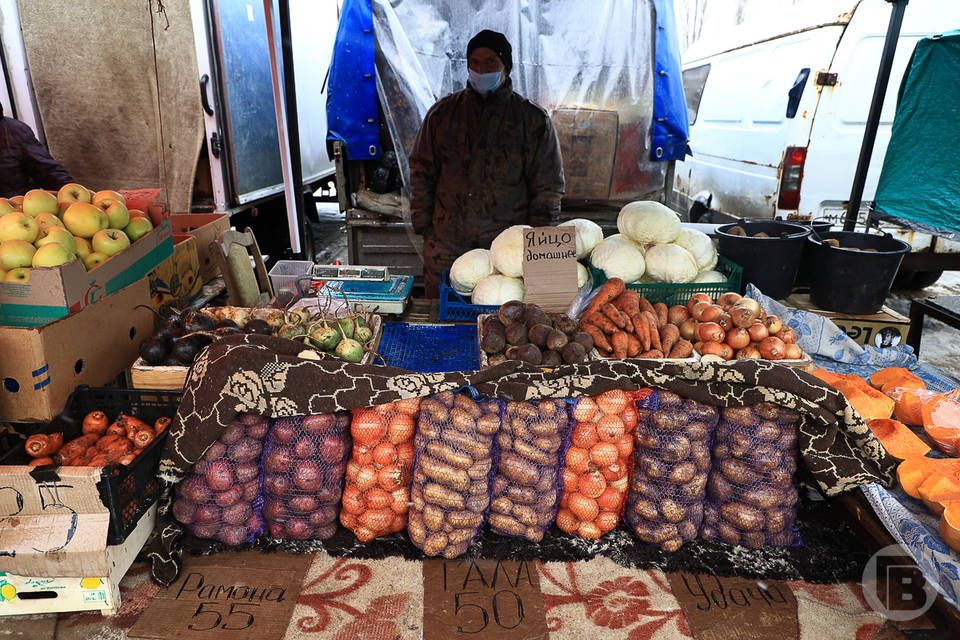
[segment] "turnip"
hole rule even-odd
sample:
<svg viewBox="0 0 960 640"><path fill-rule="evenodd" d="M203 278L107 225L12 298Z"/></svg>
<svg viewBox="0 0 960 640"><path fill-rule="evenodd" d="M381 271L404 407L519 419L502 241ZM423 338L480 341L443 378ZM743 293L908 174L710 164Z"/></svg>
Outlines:
<svg viewBox="0 0 960 640"><path fill-rule="evenodd" d="M373 334L371 329L367 326L359 326L355 332L354 339L362 343L366 343L372 338Z"/></svg>
<svg viewBox="0 0 960 640"><path fill-rule="evenodd" d="M338 357L351 362L360 362L364 355L363 345L351 338L343 338L336 347L335 353Z"/></svg>
<svg viewBox="0 0 960 640"><path fill-rule="evenodd" d="M334 323L334 328L338 330L343 337L350 339L354 338L355 330L355 324L353 318L346 318L344 319L339 319Z"/></svg>
<svg viewBox="0 0 960 640"><path fill-rule="evenodd" d="M325 350L330 350L336 348L341 341L341 333L335 329L324 324L311 329L309 335L311 343L318 348Z"/></svg>

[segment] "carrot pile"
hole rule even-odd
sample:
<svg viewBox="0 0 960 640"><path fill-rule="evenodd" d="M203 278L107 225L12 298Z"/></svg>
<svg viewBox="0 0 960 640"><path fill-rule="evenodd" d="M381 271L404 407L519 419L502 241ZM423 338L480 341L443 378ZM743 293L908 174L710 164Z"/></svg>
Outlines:
<svg viewBox="0 0 960 640"><path fill-rule="evenodd" d="M566 454L563 491L555 523L563 532L574 533L586 539L596 539L616 527L622 511L628 489L628 474L634 448L633 431L640 419L631 393L621 390L611 390L597 396L581 398L574 408L575 426L571 435L571 443Z"/></svg>
<svg viewBox="0 0 960 640"><path fill-rule="evenodd" d="M663 302L652 303L635 291L627 289L621 278L610 278L601 288L581 317L580 328L593 338L595 347L601 356L616 358L687 358L693 355L693 343L681 337L678 324L671 322L667 306Z"/></svg>
<svg viewBox="0 0 960 640"><path fill-rule="evenodd" d="M133 416L122 415L111 424L103 411L95 410L85 416L82 423L82 435L63 444L63 433L34 434L25 441L25 452L31 457L30 466L58 465L65 466L89 466L102 467L115 463L128 465L170 425L171 419L167 417L158 418L152 426Z"/></svg>

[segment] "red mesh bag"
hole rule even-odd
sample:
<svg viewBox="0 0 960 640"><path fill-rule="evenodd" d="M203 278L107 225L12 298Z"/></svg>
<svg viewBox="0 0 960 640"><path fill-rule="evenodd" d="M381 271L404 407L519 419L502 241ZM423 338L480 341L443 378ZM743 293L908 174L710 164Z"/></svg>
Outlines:
<svg viewBox="0 0 960 640"><path fill-rule="evenodd" d="M633 431L637 425L638 413L635 404L636 393L612 389L597 396L578 399L573 410L574 425L565 458L565 467L563 471L564 486L559 509L556 516L556 524L562 531L595 540L616 527L623 509L628 487L628 475L634 449Z"/></svg>
<svg viewBox="0 0 960 640"><path fill-rule="evenodd" d="M493 532L504 535L522 537L532 541L540 541L555 518L563 482L562 467L572 421L572 407L564 400L544 400L538 402L506 402L504 418L497 436L499 460L493 482L492 499L488 516L488 524Z"/></svg>
<svg viewBox="0 0 960 640"><path fill-rule="evenodd" d="M626 523L642 541L658 545L664 551L676 551L685 543L696 538L703 516L703 501L711 463L710 443L717 425L719 412L716 407L683 398L672 392L657 390L639 408L640 419L635 435L636 449L625 516Z"/></svg>
<svg viewBox="0 0 960 640"><path fill-rule="evenodd" d="M262 514L270 535L277 539L328 539L336 532L346 461L351 447L347 432L350 422L349 412L334 413L276 419L270 429L263 456L263 498Z"/></svg>
<svg viewBox="0 0 960 640"><path fill-rule="evenodd" d="M406 526L409 501L408 485L414 458L413 440L420 399L409 399L352 411L351 421L352 453L346 468L346 484L343 493L340 521L363 542L404 530Z"/></svg>
<svg viewBox="0 0 960 640"><path fill-rule="evenodd" d="M241 414L208 449L194 467L192 473L177 485L172 509L174 518L184 524L189 532L200 538L215 539L234 546L251 541L264 530L260 513L260 458L270 422L266 419L252 414Z"/></svg>
<svg viewBox="0 0 960 640"><path fill-rule="evenodd" d="M722 409L713 449L713 463L707 483L703 522L699 532L702 539L715 540L757 548L767 545L786 546L800 543L795 524L798 495L794 482L797 454L797 431L800 418L798 412L770 403L760 403L755 405Z"/></svg>
<svg viewBox="0 0 960 640"><path fill-rule="evenodd" d="M465 552L483 525L490 502L490 484L495 461L494 437L500 429L503 404L495 400L481 400L471 391L457 393L446 391L426 398L421 403L414 443L415 456L410 493L411 502L407 527L410 540L427 555L453 558Z"/></svg>

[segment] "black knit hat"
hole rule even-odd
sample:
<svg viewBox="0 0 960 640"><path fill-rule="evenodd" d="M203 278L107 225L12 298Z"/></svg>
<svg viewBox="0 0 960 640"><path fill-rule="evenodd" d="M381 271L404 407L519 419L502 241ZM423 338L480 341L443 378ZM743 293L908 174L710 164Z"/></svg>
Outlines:
<svg viewBox="0 0 960 640"><path fill-rule="evenodd" d="M504 65L504 72L508 75L512 68L512 48L505 36L501 33L490 30L483 30L474 36L469 42L467 48L467 58L476 49L482 47L488 48L495 52L499 57Z"/></svg>

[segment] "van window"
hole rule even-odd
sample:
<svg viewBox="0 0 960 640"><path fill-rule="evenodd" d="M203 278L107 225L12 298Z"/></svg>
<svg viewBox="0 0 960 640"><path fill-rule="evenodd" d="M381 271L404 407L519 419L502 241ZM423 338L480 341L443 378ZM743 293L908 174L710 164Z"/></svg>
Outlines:
<svg viewBox="0 0 960 640"><path fill-rule="evenodd" d="M707 64L683 71L682 76L683 87L688 111L688 116L689 124L692 125L696 122L698 110L706 80L711 66Z"/></svg>

